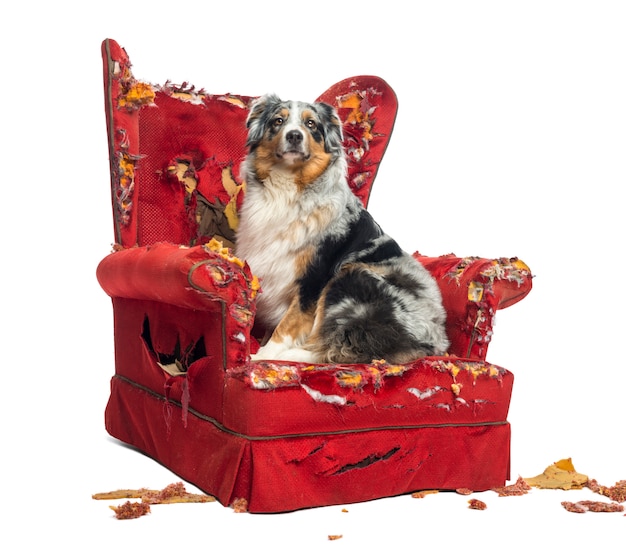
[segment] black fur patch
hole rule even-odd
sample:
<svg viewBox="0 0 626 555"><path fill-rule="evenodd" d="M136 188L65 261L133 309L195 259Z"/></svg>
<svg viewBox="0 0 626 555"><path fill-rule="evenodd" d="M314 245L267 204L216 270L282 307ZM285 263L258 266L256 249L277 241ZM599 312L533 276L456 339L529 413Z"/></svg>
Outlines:
<svg viewBox="0 0 626 555"><path fill-rule="evenodd" d="M349 346L352 351L360 353L364 360L371 360L389 357L391 353L409 352L419 346L426 354L435 351L432 345L418 342L414 336L406 332L404 325L395 318L395 311L391 310L389 293L385 291L386 282L366 269L357 267L346 270L344 274L333 281L327 292L326 299L326 311L348 300L363 311L357 316L352 313L348 314L344 324L340 316L323 324L319 335L323 337L330 336L341 337L341 342Z"/></svg>
<svg viewBox="0 0 626 555"><path fill-rule="evenodd" d="M372 241L382 235L382 231L367 211L360 211L357 215L353 213L353 220L345 235L326 238L320 245L312 262L307 269L306 273L298 280L301 310L305 311L318 301L320 295L326 283L339 272L342 266L349 262L367 262L368 256L363 257L359 254L373 246ZM387 254L399 255L400 249L396 245L398 253L393 249ZM382 261L382 251L377 260Z"/></svg>
<svg viewBox="0 0 626 555"><path fill-rule="evenodd" d="M272 93L258 99L252 105L247 122L247 126L249 130L246 145L252 151L257 147L264 137L266 130L270 127L270 123L275 117L282 103L281 99Z"/></svg>
<svg viewBox="0 0 626 555"><path fill-rule="evenodd" d="M336 156L341 154L343 147L343 133L341 123L336 117L333 107L325 103L320 103L315 104L316 111L320 117L321 126L320 127L324 142L325 151Z"/></svg>

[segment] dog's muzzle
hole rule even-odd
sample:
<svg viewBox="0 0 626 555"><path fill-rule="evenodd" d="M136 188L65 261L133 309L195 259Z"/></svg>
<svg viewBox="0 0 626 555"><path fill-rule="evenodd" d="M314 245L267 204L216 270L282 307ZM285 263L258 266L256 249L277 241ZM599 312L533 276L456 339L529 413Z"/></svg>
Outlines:
<svg viewBox="0 0 626 555"><path fill-rule="evenodd" d="M287 131L286 131L281 144L280 152L278 153L281 158L293 161L307 159L309 155L306 147L306 143L304 135L300 129L292 129Z"/></svg>

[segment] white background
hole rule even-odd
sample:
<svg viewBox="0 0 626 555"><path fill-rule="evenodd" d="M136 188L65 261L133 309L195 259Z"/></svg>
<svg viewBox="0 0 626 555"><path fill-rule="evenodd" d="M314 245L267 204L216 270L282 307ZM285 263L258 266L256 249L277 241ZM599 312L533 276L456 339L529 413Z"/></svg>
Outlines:
<svg viewBox="0 0 626 555"><path fill-rule="evenodd" d="M571 457L577 469L607 486L626 478L624 419L626 376L624 357L624 189L626 173L626 12L622 1L509 1L213 2L65 2L7 2L2 6L0 111L3 141L2 354L2 542L11 546L5 553L42 553L54 548L69 553L193 552L364 553L384 551L455 553L499 553L513 548L573 552L623 549L626 526L624 514L571 514L560 506L562 500L600 499L587 490L572 492L534 490L524 497L498 498L494 492L476 495L489 505L486 511L467 510L467 499L449 492L418 499L406 496L343 507L320 508L281 515L238 514L218 504L154 507L151 515L134 521L115 521L106 501L92 501L92 493L120 488L161 488L177 479L167 469L107 437L102 417L113 367L112 309L95 278L95 268L113 243L100 45L109 36L128 50L136 77L156 83L187 81L212 92L256 95L272 91L284 97L311 100L336 81L357 74L379 74L395 88L401 106L394 134L377 178L369 208L381 224L407 250L433 254L521 257L536 275L534 289L524 301L500 313L488 359L516 374L512 405L512 478L533 476L558 459ZM328 534L344 534L341 540L329 542Z"/></svg>

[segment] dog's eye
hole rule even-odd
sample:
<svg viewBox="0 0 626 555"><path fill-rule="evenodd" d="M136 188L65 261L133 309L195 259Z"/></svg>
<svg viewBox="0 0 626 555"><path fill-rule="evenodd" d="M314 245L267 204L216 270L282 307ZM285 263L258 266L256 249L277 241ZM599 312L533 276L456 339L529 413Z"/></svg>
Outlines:
<svg viewBox="0 0 626 555"><path fill-rule="evenodd" d="M306 120L305 124L308 129L314 130L317 128L317 124L313 119L310 119Z"/></svg>
<svg viewBox="0 0 626 555"><path fill-rule="evenodd" d="M272 123L273 127L277 128L281 126L282 126L283 122L284 122L283 118L278 117L274 119Z"/></svg>

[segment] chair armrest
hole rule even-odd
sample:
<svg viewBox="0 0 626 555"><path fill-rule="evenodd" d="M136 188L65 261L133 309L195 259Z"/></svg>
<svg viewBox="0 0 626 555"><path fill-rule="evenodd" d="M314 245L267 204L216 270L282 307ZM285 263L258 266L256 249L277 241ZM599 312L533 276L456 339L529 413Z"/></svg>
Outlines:
<svg viewBox="0 0 626 555"><path fill-rule="evenodd" d="M157 243L150 246L129 248L115 251L102 260L97 269L97 279L108 296L162 302L196 310L216 310L215 302L226 304L230 314L240 320L254 320L256 294L259 289L258 281L252 274L248 265L235 257L216 240L208 244L189 248L169 243Z"/></svg>
<svg viewBox="0 0 626 555"><path fill-rule="evenodd" d="M444 304L447 314L446 328L451 344L449 353L462 357L485 360L489 344L492 338L495 312L519 302L529 293L532 287L532 275L527 265L517 258L507 258L489 259L474 257L459 258L452 254L439 257L426 257L416 252L414 255L436 279L441 290Z"/></svg>
<svg viewBox="0 0 626 555"><path fill-rule="evenodd" d="M216 331L222 342L224 367L245 362L251 348L255 348L256 342L251 336L256 308L256 295L259 290L258 280L252 274L248 265L235 257L220 242L213 240L207 244L190 248L170 243L157 243L153 245L117 250L103 259L97 269L97 278L104 291L113 299L118 311L121 306L129 306L127 300L151 303L156 307L163 306L156 313L165 314L176 308L188 311L191 316L211 312L215 315L208 320L222 323ZM164 353L169 353L173 348L172 340L181 340L180 331L175 323L164 324L160 322L154 331L153 343L158 339ZM172 349L166 350L165 343Z"/></svg>

